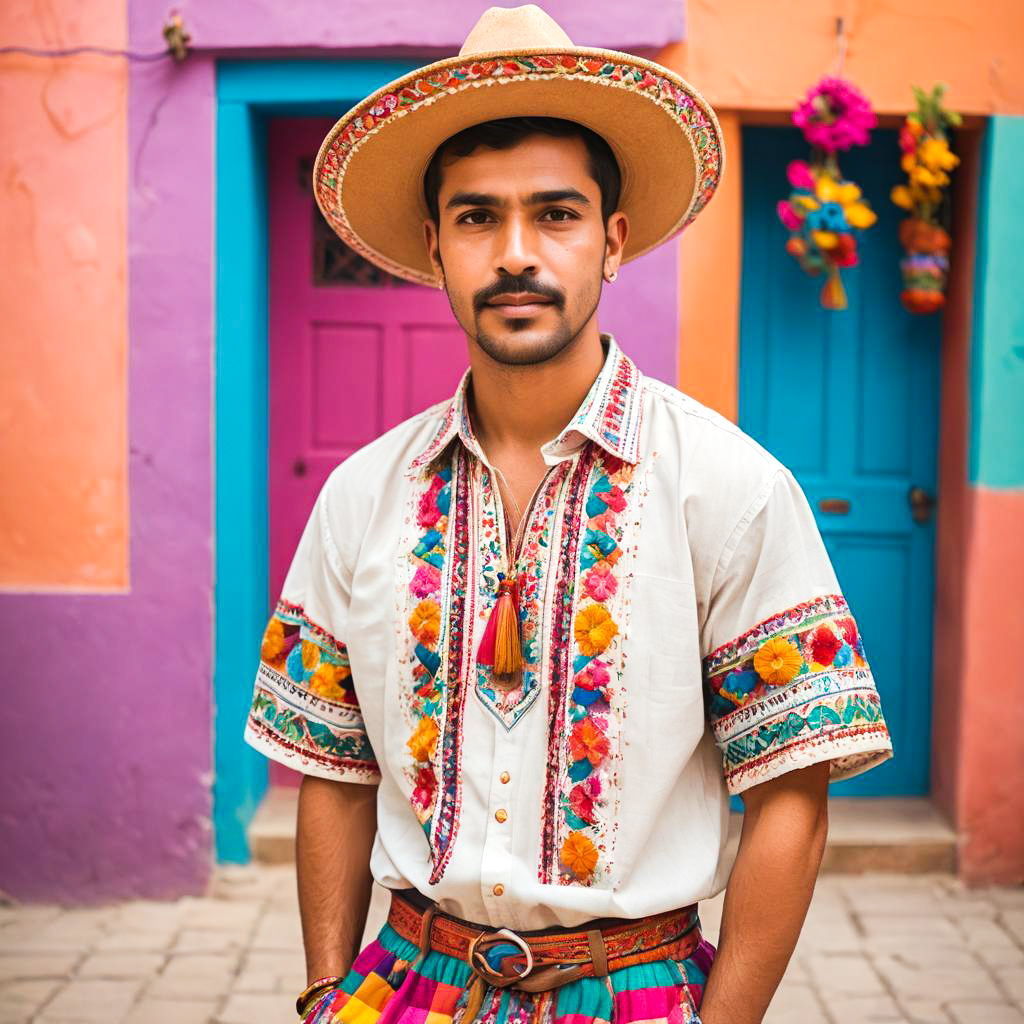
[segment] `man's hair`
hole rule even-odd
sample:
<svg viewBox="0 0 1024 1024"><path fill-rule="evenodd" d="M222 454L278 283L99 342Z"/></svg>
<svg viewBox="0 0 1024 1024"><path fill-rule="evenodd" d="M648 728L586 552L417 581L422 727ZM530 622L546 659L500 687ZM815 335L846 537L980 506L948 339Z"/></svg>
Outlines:
<svg viewBox="0 0 1024 1024"><path fill-rule="evenodd" d="M511 149L529 135L540 134L561 138L577 136L582 139L589 155L590 173L600 188L602 217L605 224L618 207L621 189L621 172L610 146L599 134L576 122L562 118L521 116L496 119L473 125L451 136L436 149L425 172L423 184L427 207L434 222L439 223L439 196L444 158L451 156L466 157L480 147L498 150Z"/></svg>

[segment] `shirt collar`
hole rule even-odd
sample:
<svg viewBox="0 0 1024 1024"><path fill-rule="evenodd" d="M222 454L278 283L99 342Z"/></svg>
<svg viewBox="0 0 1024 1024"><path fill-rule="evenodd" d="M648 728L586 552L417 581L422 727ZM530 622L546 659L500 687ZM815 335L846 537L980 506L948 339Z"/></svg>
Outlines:
<svg viewBox="0 0 1024 1024"><path fill-rule="evenodd" d="M541 450L546 462L554 464L576 451L584 438L589 438L616 457L633 464L638 461L642 404L641 386L642 374L636 365L622 350L611 334L601 334L606 353L602 368L583 401L568 423L556 437L543 445ZM471 453L486 461L473 432L468 410L467 394L472 370L466 369L454 394L445 407L438 428L425 449L418 453L410 466L415 469L429 463L457 436Z"/></svg>

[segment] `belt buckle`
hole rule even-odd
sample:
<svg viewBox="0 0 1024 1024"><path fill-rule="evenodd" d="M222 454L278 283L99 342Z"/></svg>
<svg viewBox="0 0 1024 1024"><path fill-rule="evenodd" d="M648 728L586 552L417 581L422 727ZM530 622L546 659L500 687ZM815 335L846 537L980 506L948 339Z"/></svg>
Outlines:
<svg viewBox="0 0 1024 1024"><path fill-rule="evenodd" d="M473 939L467 953L467 962L472 970L488 984L495 987L505 987L515 984L528 976L534 967L533 954L526 940L510 929L502 928L488 932L482 932ZM517 970L515 962L521 958L526 962L523 970Z"/></svg>

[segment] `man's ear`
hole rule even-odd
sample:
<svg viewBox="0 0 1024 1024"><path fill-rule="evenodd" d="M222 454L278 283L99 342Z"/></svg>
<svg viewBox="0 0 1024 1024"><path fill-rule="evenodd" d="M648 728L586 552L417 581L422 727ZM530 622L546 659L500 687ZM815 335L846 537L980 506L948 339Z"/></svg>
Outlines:
<svg viewBox="0 0 1024 1024"><path fill-rule="evenodd" d="M438 280L443 279L443 269L439 254L439 236L438 227L433 220L429 218L423 221L424 241L428 257Z"/></svg>
<svg viewBox="0 0 1024 1024"><path fill-rule="evenodd" d="M629 231L629 225L628 216L622 211L616 211L609 218L606 229L605 274L616 274L620 265Z"/></svg>

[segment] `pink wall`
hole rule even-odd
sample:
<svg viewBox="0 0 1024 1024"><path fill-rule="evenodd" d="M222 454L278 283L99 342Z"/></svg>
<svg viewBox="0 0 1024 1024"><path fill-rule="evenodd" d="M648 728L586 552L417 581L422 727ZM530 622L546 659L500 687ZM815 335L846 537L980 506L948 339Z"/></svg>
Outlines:
<svg viewBox="0 0 1024 1024"><path fill-rule="evenodd" d="M95 56L57 60L11 55L0 58L0 245L5 271L0 277L4 371L0 378L0 476L6 482L0 510L0 589L118 591L128 587L128 536L125 283L126 127L127 70L124 63ZM47 49L87 41L114 47L125 45L124 3L55 3L43 6L22 1L0 5L0 40Z"/></svg>
<svg viewBox="0 0 1024 1024"><path fill-rule="evenodd" d="M965 556L970 568L964 586L962 681L959 688L957 741L951 751L955 765L955 818L961 842L959 861L960 875L969 883L1023 884L1024 876L1024 703L1020 699L1024 674L1017 658L1001 663L1000 652L1018 649L1021 632L1020 568L1024 566L1024 490L996 490L981 486L971 487L969 515L971 528Z"/></svg>

